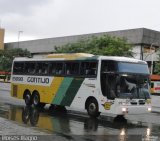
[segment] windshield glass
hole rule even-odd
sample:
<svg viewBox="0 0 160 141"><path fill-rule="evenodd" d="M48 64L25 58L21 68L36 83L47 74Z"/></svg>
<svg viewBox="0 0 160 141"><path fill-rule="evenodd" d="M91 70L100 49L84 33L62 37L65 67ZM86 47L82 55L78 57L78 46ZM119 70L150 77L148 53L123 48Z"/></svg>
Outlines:
<svg viewBox="0 0 160 141"><path fill-rule="evenodd" d="M116 85L115 90L116 97L121 98L131 98L146 99L150 98L149 89L149 81L148 77L139 75L120 75L117 77L117 81Z"/></svg>
<svg viewBox="0 0 160 141"><path fill-rule="evenodd" d="M124 74L105 74L104 76L103 74L103 79L105 79L104 83L102 85L102 90L103 94L107 96L107 98L111 99L118 98L142 99L146 99L150 98L149 87L149 80L148 76L141 75L137 75L129 74L130 75Z"/></svg>
<svg viewBox="0 0 160 141"><path fill-rule="evenodd" d="M147 64L143 64L131 63L121 62L116 63L118 64L118 71L123 73L127 72L128 73L134 73L141 74L139 73L144 74L149 74L148 65Z"/></svg>
<svg viewBox="0 0 160 141"><path fill-rule="evenodd" d="M146 99L150 98L149 87L149 75L148 66L145 64L127 63L123 62L109 61L104 61L102 62L101 71L101 86L102 94L108 98L109 99L122 98Z"/></svg>

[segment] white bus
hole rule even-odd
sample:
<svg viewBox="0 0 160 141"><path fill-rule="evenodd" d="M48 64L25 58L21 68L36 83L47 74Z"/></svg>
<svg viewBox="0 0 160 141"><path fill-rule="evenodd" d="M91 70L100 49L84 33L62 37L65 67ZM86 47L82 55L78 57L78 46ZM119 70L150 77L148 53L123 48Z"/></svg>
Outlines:
<svg viewBox="0 0 160 141"><path fill-rule="evenodd" d="M45 58L40 59L34 58L15 58L13 62L11 76L11 95L14 97L25 100L26 105L31 105L43 107L45 104L49 104L59 106L70 107L76 110L87 110L88 114L92 117L97 117L101 113L105 115L109 115L112 114L113 116L129 114L137 114L146 113L151 111L151 103L149 89L149 72L148 67L146 62L139 60L125 57L103 56L97 56L90 54L77 53L75 54L53 54L49 55Z"/></svg>

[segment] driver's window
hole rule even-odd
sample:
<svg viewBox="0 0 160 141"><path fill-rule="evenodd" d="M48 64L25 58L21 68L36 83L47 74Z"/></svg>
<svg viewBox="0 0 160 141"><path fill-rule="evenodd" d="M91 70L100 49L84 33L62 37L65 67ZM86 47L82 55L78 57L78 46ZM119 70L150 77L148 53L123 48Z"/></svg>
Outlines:
<svg viewBox="0 0 160 141"><path fill-rule="evenodd" d="M104 73L111 72L115 72L116 70L116 65L114 64L117 64L113 61L108 60L106 61L102 61L101 68L101 72Z"/></svg>
<svg viewBox="0 0 160 141"><path fill-rule="evenodd" d="M106 95L108 99L114 99L116 96L116 76L114 72L116 71L116 65L114 64L117 64L113 61L108 60L104 60L103 62L102 60L101 69L101 87L102 93L105 97Z"/></svg>

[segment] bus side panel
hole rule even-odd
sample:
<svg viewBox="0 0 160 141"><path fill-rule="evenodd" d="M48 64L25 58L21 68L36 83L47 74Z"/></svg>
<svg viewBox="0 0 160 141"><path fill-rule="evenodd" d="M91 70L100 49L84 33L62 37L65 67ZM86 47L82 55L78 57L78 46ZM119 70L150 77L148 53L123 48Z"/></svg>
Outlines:
<svg viewBox="0 0 160 141"><path fill-rule="evenodd" d="M84 78L74 78L67 91L62 101L61 100L61 105L66 106L70 106L78 91L80 87L84 80Z"/></svg>
<svg viewBox="0 0 160 141"><path fill-rule="evenodd" d="M17 84L11 83L11 96L13 97L17 97L18 89L18 88Z"/></svg>
<svg viewBox="0 0 160 141"><path fill-rule="evenodd" d="M47 91L47 95L42 96L41 99L42 102L51 103L52 103L53 100L56 95L57 92L59 88L63 81L64 77L54 77L53 82L52 80L51 86L48 87L46 91ZM45 98L45 102L44 100Z"/></svg>
<svg viewBox="0 0 160 141"><path fill-rule="evenodd" d="M54 77L52 80L52 82L50 86L46 86L38 85L29 84L25 83L27 84L12 83L11 88L11 96L16 97L20 99L23 99L23 95L25 90L29 90L31 94L36 90L36 92L37 90L40 96L40 102L49 103L51 103L55 96L58 90L61 85L61 82L62 84L64 78L62 77Z"/></svg>
<svg viewBox="0 0 160 141"><path fill-rule="evenodd" d="M90 97L90 96L95 98L98 102L99 104L99 87L97 85L97 80L95 79L91 79L85 78L83 81L81 80L82 83L80 84L78 85L80 86L74 98L74 101L73 99L69 106L74 109L80 110L84 110L85 108L85 103L88 97ZM80 79L79 82L80 83Z"/></svg>
<svg viewBox="0 0 160 141"><path fill-rule="evenodd" d="M24 92L22 88L23 84L13 83L11 83L11 96L21 99L23 99L23 94Z"/></svg>
<svg viewBox="0 0 160 141"><path fill-rule="evenodd" d="M60 105L62 100L63 100L64 97L67 91L70 86L73 79L73 78L66 77L65 79L64 77L64 81L63 79L62 83L59 88L55 97L52 102L53 104Z"/></svg>

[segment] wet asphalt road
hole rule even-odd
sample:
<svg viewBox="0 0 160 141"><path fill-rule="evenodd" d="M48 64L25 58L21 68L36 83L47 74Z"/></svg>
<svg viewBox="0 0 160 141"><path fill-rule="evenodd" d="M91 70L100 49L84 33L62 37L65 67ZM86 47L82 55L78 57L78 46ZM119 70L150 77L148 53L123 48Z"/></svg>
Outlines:
<svg viewBox="0 0 160 141"><path fill-rule="evenodd" d="M98 119L92 119L85 115L70 113L65 114L55 113L51 112L48 108L49 106L42 110L37 109L33 107L26 107L23 100L19 100L11 97L9 91L4 90L0 90L0 117L13 121L20 125L24 125L28 127L32 127L34 130L38 130L47 134L54 135L54 138L61 140L63 138L64 141L69 140L87 140L91 141L93 140L114 141L119 140L124 141L129 140L130 141L147 140L154 141L160 140L160 113L151 113L148 115L142 115L139 117L132 116L128 121L123 119L119 120L115 120L109 117L102 117Z"/></svg>

